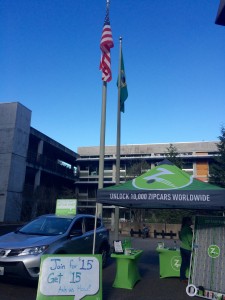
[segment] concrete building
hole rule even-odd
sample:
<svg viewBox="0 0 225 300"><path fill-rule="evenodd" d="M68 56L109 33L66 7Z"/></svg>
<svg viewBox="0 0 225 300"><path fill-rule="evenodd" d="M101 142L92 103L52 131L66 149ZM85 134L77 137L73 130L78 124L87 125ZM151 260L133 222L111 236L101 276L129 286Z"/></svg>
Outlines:
<svg viewBox="0 0 225 300"><path fill-rule="evenodd" d="M70 197L78 199L78 210L88 212L94 212L98 183L99 157L99 147L78 147L78 153L74 152L37 130L30 126L31 120L31 111L20 103L0 103L0 222L14 222L26 219L29 219L39 213L46 213L51 212L54 208L57 197L65 196L65 192L70 193ZM207 142L203 141L201 142L173 143L182 159L184 169L195 177L204 181L208 181L209 170L209 166L214 156L218 154L217 141ZM133 145L122 145L120 151L121 155L120 160L120 181L121 183L128 179L128 169L135 163L143 161L147 163L149 167L155 166L155 164L164 159L168 151L169 143L161 144ZM104 173L104 186L114 185L116 181L116 146L105 146ZM49 194L53 191L52 195Z"/></svg>
<svg viewBox="0 0 225 300"><path fill-rule="evenodd" d="M57 193L61 189L67 189L74 192L74 196L78 198L78 208L85 210L93 210L95 206L96 196L98 185L98 181L99 147L78 147L78 154L30 126L31 120L31 111L20 103L17 102L13 103L0 103L0 222L12 222L21 220L22 212L28 218L36 214L39 195L34 193L41 187L57 188ZM217 141L207 142L201 142L173 143L184 163L184 169L200 180L207 181L209 173L209 166L213 157L218 154ZM169 143L162 144L136 145L127 145L121 146L121 157L120 180L123 183L127 178L127 171L132 164L136 162L145 161L151 166L153 166L165 157ZM104 171L104 186L115 185L116 165L116 146L106 146L105 150ZM218 25L225 26L225 0L221 0L215 22ZM30 206L30 211L22 211L26 205Z"/></svg>
<svg viewBox="0 0 225 300"><path fill-rule="evenodd" d="M22 193L24 184L24 180L26 172L26 160L29 138L31 115L31 111L18 103L11 103L10 105L6 104L1 104L0 115L0 221L17 220L18 218L17 214L20 215L20 208L22 204ZM18 206L18 210L14 208Z"/></svg>
<svg viewBox="0 0 225 300"><path fill-rule="evenodd" d="M215 23L218 25L220 25L225 26L225 0L220 0L220 2L217 14Z"/></svg>
<svg viewBox="0 0 225 300"><path fill-rule="evenodd" d="M55 187L58 191L63 188L74 190L74 183L76 176L76 158L79 156L74 152L40 132L30 126L31 120L31 111L20 103L1 103L0 106L0 222L11 222L20 221L22 212L28 220L33 215L35 217L38 199L36 198L40 198L40 194L34 199L35 192L41 187L45 187L51 189ZM23 211L24 207L28 207L31 209Z"/></svg>
<svg viewBox="0 0 225 300"><path fill-rule="evenodd" d="M94 208L98 186L99 154L99 147L78 147L77 151L79 155L77 161L79 176L75 184L79 193L79 208ZM193 142L173 143L183 163L183 169L198 179L207 182L209 174L209 166L214 156L218 154L217 141L209 142L203 141L201 142ZM129 145L122 145L120 151L120 182L123 183L129 178L127 170L128 171L132 164L145 161L152 168L159 162L166 158L166 154L171 143L162 143L163 144ZM106 146L105 149L104 172L104 187L116 184L116 146Z"/></svg>

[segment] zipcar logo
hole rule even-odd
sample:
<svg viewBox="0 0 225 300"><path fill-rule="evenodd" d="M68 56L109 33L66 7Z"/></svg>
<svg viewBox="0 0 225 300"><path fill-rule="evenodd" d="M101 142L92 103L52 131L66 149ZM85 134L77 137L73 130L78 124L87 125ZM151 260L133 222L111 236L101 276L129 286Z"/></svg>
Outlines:
<svg viewBox="0 0 225 300"><path fill-rule="evenodd" d="M165 168L161 166L157 167L142 175L134 179L133 179L132 183L134 187L139 189L154 190L164 190L177 189L185 187L191 184L193 180L193 177L177 168L177 167L170 165Z"/></svg>
<svg viewBox="0 0 225 300"><path fill-rule="evenodd" d="M176 271L180 271L181 262L181 258L179 256L175 256L171 258L171 265L172 269Z"/></svg>
<svg viewBox="0 0 225 300"><path fill-rule="evenodd" d="M220 253L220 248L216 245L210 245L208 248L208 254L211 258L215 258L219 257Z"/></svg>

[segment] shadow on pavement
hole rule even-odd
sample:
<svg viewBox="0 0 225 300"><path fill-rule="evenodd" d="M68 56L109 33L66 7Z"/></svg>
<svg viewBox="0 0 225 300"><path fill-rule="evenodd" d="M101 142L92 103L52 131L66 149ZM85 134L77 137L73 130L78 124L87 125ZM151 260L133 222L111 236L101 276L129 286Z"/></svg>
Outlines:
<svg viewBox="0 0 225 300"><path fill-rule="evenodd" d="M179 300L199 299L199 297L189 297L186 293L186 285L180 282L178 278L166 278L160 279L159 274L159 259L158 254L156 251L157 243L160 241L164 241L165 245L169 247L173 246L173 240L165 239L158 239L148 238L144 239L137 237L132 237L132 247L136 249L142 249L143 253L139 261L138 265L141 277L141 280L136 284L132 290L117 288L113 288L113 284L116 272L116 264L114 259L110 258L108 266L103 269L102 278L103 294L102 300ZM10 280L9 279L5 280L0 279L0 300L36 300L37 287L34 283L26 281ZM120 239L122 240L125 238L121 236Z"/></svg>
<svg viewBox="0 0 225 300"><path fill-rule="evenodd" d="M103 271L103 300L118 300L122 299L131 300L146 300L150 299L155 300L182 300L199 299L199 297L189 297L186 293L186 284L180 282L179 278L166 278L160 279L159 274L159 259L158 255L156 251L157 243L164 240L165 246L171 247L174 243L173 240L165 239L153 239L149 238L145 239L140 238L132 237L132 246L136 249L140 249L144 251L141 257L138 265L141 278L136 284L132 290L113 288L112 285L115 277L116 271L116 266L115 262L108 265ZM119 238L123 240L124 236Z"/></svg>

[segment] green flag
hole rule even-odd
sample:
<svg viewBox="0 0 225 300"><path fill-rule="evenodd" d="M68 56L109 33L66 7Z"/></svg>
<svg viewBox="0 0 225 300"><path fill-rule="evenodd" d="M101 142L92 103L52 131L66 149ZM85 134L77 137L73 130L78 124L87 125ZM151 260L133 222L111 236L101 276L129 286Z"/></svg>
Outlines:
<svg viewBox="0 0 225 300"><path fill-rule="evenodd" d="M121 52L121 64L120 77L121 81L120 88L120 111L124 113L125 110L124 103L128 96L128 92L127 88L125 72L123 58L122 49ZM118 87L118 83L117 81L117 85Z"/></svg>

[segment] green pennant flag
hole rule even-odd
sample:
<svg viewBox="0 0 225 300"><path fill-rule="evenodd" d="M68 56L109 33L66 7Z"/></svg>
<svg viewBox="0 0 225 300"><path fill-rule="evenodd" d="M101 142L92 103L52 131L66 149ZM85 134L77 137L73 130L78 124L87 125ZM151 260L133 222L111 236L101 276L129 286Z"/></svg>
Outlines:
<svg viewBox="0 0 225 300"><path fill-rule="evenodd" d="M125 112L125 108L124 103L128 96L128 92L127 88L125 72L124 66L123 55L121 50L121 67L120 74L121 78L120 91L120 111L124 113ZM117 81L117 85L118 87L118 83Z"/></svg>

